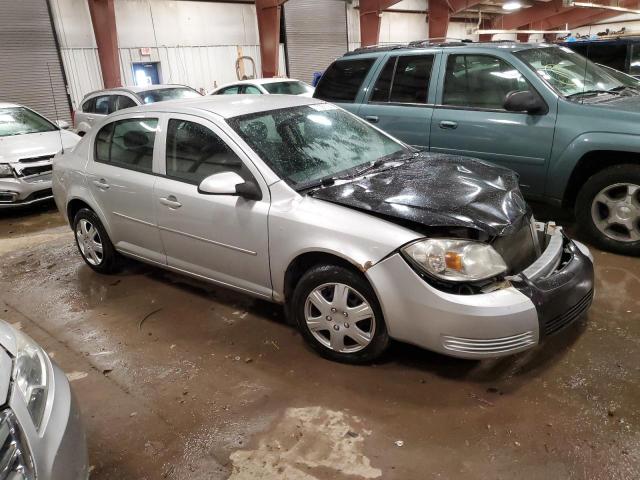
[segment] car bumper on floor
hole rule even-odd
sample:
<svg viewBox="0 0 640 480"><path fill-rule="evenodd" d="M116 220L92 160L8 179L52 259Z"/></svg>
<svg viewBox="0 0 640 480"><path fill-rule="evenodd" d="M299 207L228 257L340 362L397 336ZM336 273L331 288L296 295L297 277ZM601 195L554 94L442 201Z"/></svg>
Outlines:
<svg viewBox="0 0 640 480"><path fill-rule="evenodd" d="M51 186L51 173L42 174L29 177L9 178L0 178L0 209L12 208L29 205L52 199L53 197Z"/></svg>
<svg viewBox="0 0 640 480"><path fill-rule="evenodd" d="M551 234L545 249L537 261L519 275L509 278L509 285L488 293L465 295L447 293L435 288L419 276L400 254L394 254L368 270L367 274L378 296L391 337L451 356L472 359L496 357L517 353L536 346L545 336L556 332L569 325L588 309L592 301L594 279L592 258L586 246L569 240L559 228Z"/></svg>

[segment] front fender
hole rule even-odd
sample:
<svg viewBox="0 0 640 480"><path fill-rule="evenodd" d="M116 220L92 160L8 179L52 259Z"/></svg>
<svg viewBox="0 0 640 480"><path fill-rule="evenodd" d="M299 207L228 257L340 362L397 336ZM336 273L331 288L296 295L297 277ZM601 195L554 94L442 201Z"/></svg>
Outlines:
<svg viewBox="0 0 640 480"><path fill-rule="evenodd" d="M563 198L571 175L579 161L586 154L594 151L605 150L640 153L640 135L605 132L586 132L573 139L559 155L551 162L548 173L546 195L558 200Z"/></svg>

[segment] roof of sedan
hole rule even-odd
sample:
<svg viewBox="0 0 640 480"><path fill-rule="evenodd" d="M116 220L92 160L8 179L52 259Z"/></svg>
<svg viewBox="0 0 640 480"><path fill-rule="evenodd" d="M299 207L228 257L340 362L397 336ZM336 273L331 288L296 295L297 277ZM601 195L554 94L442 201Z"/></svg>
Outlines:
<svg viewBox="0 0 640 480"><path fill-rule="evenodd" d="M4 102L0 102L0 108L8 108L21 107L21 105L12 103Z"/></svg>
<svg viewBox="0 0 640 480"><path fill-rule="evenodd" d="M137 109L141 111L177 112L187 110L197 110L210 112L225 118L230 118L242 115L271 110L323 103L322 100L306 97L287 95L220 95L218 96L207 96L199 98L173 100L127 109L127 111L133 111Z"/></svg>

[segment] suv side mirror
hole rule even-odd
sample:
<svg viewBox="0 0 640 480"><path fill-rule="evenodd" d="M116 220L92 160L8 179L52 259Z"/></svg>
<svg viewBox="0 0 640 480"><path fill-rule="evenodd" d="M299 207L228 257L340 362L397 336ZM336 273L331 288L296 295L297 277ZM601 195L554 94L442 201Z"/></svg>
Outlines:
<svg viewBox="0 0 640 480"><path fill-rule="evenodd" d="M530 114L543 114L547 112L547 105L538 95L528 90L524 91L514 91L507 94L503 105L505 110L512 112L526 112Z"/></svg>
<svg viewBox="0 0 640 480"><path fill-rule="evenodd" d="M217 173L205 178L198 187L199 194L218 195L224 195L239 196L251 200L262 200L262 193L258 185L253 181L244 181L240 175L234 172L228 171Z"/></svg>

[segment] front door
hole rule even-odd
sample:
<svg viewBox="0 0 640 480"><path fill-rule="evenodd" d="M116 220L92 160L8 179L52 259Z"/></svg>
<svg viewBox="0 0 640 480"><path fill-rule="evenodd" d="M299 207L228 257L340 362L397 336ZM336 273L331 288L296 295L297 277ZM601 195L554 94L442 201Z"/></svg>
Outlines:
<svg viewBox="0 0 640 480"><path fill-rule="evenodd" d="M168 118L166 138L164 170L157 180L154 194L158 217L158 223L169 266L229 286L270 298L272 293L268 251L268 215L270 203L268 188L257 170L238 147L226 136L218 126L207 120L184 115L173 115ZM198 193L198 185L209 175L228 171L237 172L243 179L256 181L263 193L263 200L256 201L230 195L213 195Z"/></svg>
<svg viewBox="0 0 640 480"><path fill-rule="evenodd" d="M508 92L534 89L517 69L504 60L495 56L483 54L448 54L442 87L439 93L440 100L434 112L431 125L431 151L451 153L484 159L512 169L519 173L522 190L526 194L544 194L546 166L551 153L556 117L556 104L548 105L548 111L543 114L528 114L524 112L508 112L502 107Z"/></svg>
<svg viewBox="0 0 640 480"><path fill-rule="evenodd" d="M153 173L153 165L158 118L138 115L139 116L113 121L101 127L95 137L92 156L87 166L87 184L109 227L110 238L118 250L164 264L165 258L155 218L155 205L153 199L153 188L156 178Z"/></svg>
<svg viewBox="0 0 640 480"><path fill-rule="evenodd" d="M434 89L430 89L431 75L435 54L392 55L386 61L367 97L358 112L359 116L408 144L425 148L429 146L430 126L435 96Z"/></svg>

